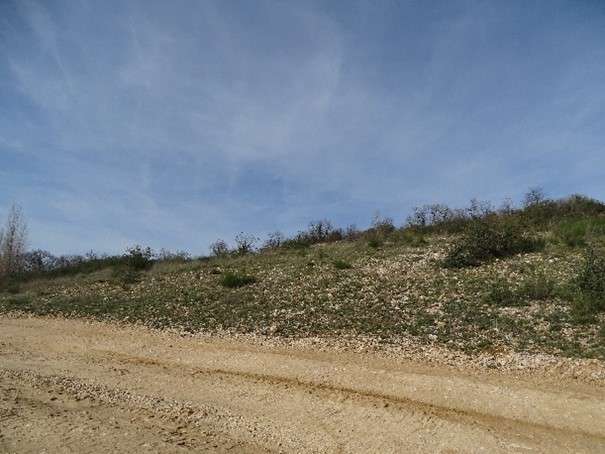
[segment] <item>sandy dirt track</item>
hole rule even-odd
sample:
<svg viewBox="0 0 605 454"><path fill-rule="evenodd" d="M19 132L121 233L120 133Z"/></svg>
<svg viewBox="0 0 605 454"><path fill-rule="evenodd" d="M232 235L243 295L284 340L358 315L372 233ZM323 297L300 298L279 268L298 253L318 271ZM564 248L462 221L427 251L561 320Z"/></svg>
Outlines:
<svg viewBox="0 0 605 454"><path fill-rule="evenodd" d="M424 365L400 358L386 358L370 354L314 351L291 347L271 347L225 339L201 339L82 321L27 318L0 318L0 452L69 452L80 453L107 452L437 452L605 452L605 390L603 384L536 376L517 377L504 373L485 373Z"/></svg>

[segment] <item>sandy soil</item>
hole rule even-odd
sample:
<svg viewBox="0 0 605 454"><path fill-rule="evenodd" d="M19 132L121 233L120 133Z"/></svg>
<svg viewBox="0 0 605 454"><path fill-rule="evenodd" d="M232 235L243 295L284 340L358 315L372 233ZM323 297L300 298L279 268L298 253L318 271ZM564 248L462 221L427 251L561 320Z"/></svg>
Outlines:
<svg viewBox="0 0 605 454"><path fill-rule="evenodd" d="M605 386L601 383L534 373L525 376L502 372L457 369L435 365L428 366L403 358L386 358L378 355L288 347L266 346L224 338L193 338L135 328L80 321L27 318L0 318L0 452L69 452L80 453L105 452L434 452L605 452Z"/></svg>

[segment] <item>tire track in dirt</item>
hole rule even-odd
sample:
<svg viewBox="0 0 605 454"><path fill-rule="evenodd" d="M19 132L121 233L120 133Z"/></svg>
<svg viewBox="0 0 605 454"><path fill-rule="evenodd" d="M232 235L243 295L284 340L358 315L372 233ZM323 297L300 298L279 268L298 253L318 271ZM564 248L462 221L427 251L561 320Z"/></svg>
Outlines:
<svg viewBox="0 0 605 454"><path fill-rule="evenodd" d="M250 452L605 452L605 398L600 385L548 381L537 386L535 377L528 381L503 374L486 376L474 371L454 371L441 366L421 367L404 359L380 360L369 354L318 353L311 350L262 347L226 339L196 339L145 330L71 320L25 319L0 319L0 391L15 388L33 399L10 403L6 411L21 412L36 426L36 420L45 421L49 418L37 402L44 395L62 390L66 405L64 416L70 423L56 430L89 430L73 402L90 401L100 414L122 416L132 430L139 427L144 434L150 417L158 421L173 421L188 438L175 436L174 443L158 440L177 452L205 445L205 450L222 452L229 448ZM0 446L34 445L39 438L14 430L1 432ZM136 440L125 434L121 445L118 432L114 452L127 452ZM94 452L81 436L72 443L81 443L80 452Z"/></svg>
<svg viewBox="0 0 605 454"><path fill-rule="evenodd" d="M565 430L543 424L533 423L522 420L502 417L497 417L478 412L440 406L400 396L364 391L352 388L340 387L325 383L318 382L314 383L295 379L270 375L248 373L217 369L199 369L192 374L222 375L233 377L242 378L246 380L267 383L273 385L289 385L305 389L332 394L341 394L349 398L366 399L372 401L377 400L387 402L385 409L390 404L395 404L409 411L414 411L444 419L455 421L465 420L469 423L477 424L481 423L485 426L494 429L498 427L502 430L503 425L512 429L524 429L541 430L562 433L572 433L576 435L593 437L605 441L605 435L582 430Z"/></svg>
<svg viewBox="0 0 605 454"><path fill-rule="evenodd" d="M5 415L0 420L0 453L38 452L180 452L191 450L198 452L230 452L259 453L270 452L261 447L244 441L233 439L226 434L215 431L210 425L204 423L204 417L196 417L196 409L149 396L135 396L126 392L84 383L68 377L38 375L29 371L16 371L0 369L0 415ZM6 394L12 391L14 395L7 399ZM186 427L194 427L195 431L186 431ZM10 437L3 436L3 432L8 433ZM204 414L206 409L197 409Z"/></svg>

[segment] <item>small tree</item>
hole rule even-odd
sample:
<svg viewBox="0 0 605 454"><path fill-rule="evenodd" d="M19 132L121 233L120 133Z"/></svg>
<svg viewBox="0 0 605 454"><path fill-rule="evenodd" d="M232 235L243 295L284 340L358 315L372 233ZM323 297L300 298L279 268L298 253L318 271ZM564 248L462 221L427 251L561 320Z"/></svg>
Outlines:
<svg viewBox="0 0 605 454"><path fill-rule="evenodd" d="M347 226L343 234L345 239L349 240L353 240L358 239L361 235L361 233L354 224L350 224L352 225Z"/></svg>
<svg viewBox="0 0 605 454"><path fill-rule="evenodd" d="M514 204L511 198L507 197L503 201L498 209L498 213L502 215L512 215L515 209Z"/></svg>
<svg viewBox="0 0 605 454"><path fill-rule="evenodd" d="M475 198L471 199L469 208L467 209L468 215L471 219L481 219L486 217L495 212L491 202L487 201L481 201Z"/></svg>
<svg viewBox="0 0 605 454"><path fill-rule="evenodd" d="M236 247L236 252L241 255L245 255L249 253L253 252L255 245L259 239L253 235L241 232L235 237Z"/></svg>
<svg viewBox="0 0 605 454"><path fill-rule="evenodd" d="M379 212L376 212L371 222L371 227L376 233L380 235L385 236L391 233L395 230L394 222L392 218L388 217L382 217Z"/></svg>
<svg viewBox="0 0 605 454"><path fill-rule="evenodd" d="M523 206L526 208L533 206L539 205L545 201L546 197L544 191L541 187L532 187L528 191L524 196Z"/></svg>
<svg viewBox="0 0 605 454"><path fill-rule="evenodd" d="M191 255L189 252L180 250L174 252L164 248L162 248L156 255L156 259L159 261L183 261L183 262L191 260Z"/></svg>
<svg viewBox="0 0 605 454"><path fill-rule="evenodd" d="M143 247L139 245L135 245L135 246L127 248L123 256L127 265L132 269L137 270L142 270L148 268L152 265L154 255L153 250L149 247Z"/></svg>
<svg viewBox="0 0 605 454"><path fill-rule="evenodd" d="M276 231L269 234L267 239L261 248L265 249L269 249L278 248L283 244L285 240L285 236L280 232Z"/></svg>
<svg viewBox="0 0 605 454"><path fill-rule="evenodd" d="M229 247L225 241L221 239L218 239L210 245L210 250L212 254L213 255L217 257L222 257L228 255L230 251Z"/></svg>
<svg viewBox="0 0 605 454"><path fill-rule="evenodd" d="M51 270L57 268L58 264L58 258L53 255L49 252L41 249L37 249L24 254L24 270L27 272L43 272Z"/></svg>
<svg viewBox="0 0 605 454"><path fill-rule="evenodd" d="M24 264L24 259L27 242L27 226L23 216L22 210L18 205L13 205L9 211L4 229L0 229L0 275L8 275L17 273L23 270Z"/></svg>

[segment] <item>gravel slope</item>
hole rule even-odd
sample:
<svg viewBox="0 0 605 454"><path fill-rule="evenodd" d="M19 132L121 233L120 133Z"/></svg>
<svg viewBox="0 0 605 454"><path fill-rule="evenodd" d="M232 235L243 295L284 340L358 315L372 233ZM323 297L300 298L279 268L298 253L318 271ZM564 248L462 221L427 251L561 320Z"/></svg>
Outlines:
<svg viewBox="0 0 605 454"><path fill-rule="evenodd" d="M423 364L404 357L386 357L375 354L268 345L224 338L195 338L137 328L74 320L23 318L0 318L0 452L11 452L255 452L605 452L605 389L602 381L576 379L533 371L531 375Z"/></svg>

